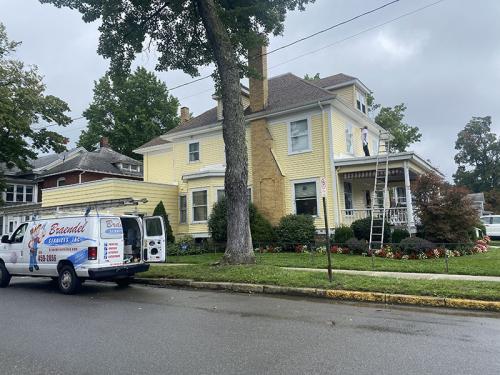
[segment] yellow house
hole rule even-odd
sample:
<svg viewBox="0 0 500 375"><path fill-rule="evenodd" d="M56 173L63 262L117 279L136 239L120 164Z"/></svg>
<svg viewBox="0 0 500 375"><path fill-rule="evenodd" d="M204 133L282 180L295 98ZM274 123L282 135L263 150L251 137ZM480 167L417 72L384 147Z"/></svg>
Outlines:
<svg viewBox="0 0 500 375"><path fill-rule="evenodd" d="M249 173L248 186L249 198L272 223L276 224L282 216L292 213L314 215L316 226L321 233L325 228L320 199L320 179L325 176L327 183L327 209L331 226L336 227L367 216L371 204L376 156L365 156L362 145L362 129L366 126L368 133L368 148L372 155L377 153L381 128L367 114L366 100L369 90L359 79L343 74L339 74L314 81L307 81L289 73L267 79L267 62L262 50L249 55L260 57L250 63L263 79L250 79L249 88L242 86L241 99L247 122L246 140L248 149ZM207 223L213 204L224 195L225 154L222 133L222 102L214 96L217 103L213 108L193 118L189 118L189 108L181 108L181 125L135 150L144 156L144 182L178 186L177 204L166 207L178 234L189 234L195 237L209 237ZM413 152L390 154L390 185L392 206L387 217L393 224L407 226L414 231L413 211L409 197L411 180L425 171L439 171Z"/></svg>

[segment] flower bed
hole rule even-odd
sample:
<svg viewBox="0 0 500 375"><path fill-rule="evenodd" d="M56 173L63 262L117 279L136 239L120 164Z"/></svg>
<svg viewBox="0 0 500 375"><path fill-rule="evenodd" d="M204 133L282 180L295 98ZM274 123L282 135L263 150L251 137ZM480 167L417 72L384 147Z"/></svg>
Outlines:
<svg viewBox="0 0 500 375"><path fill-rule="evenodd" d="M374 251L374 255L377 257L400 260L423 259L436 259L444 257L458 257L466 255L470 255L480 253L484 253L488 251L489 244L491 241L489 237L484 237L483 239L477 240L472 247L463 247L457 250L446 249L445 247L438 247L424 251L418 252L406 253L399 248L388 245ZM331 253L336 254L351 254L352 252L349 248L337 246L336 245L331 247ZM368 252L364 255L370 255Z"/></svg>

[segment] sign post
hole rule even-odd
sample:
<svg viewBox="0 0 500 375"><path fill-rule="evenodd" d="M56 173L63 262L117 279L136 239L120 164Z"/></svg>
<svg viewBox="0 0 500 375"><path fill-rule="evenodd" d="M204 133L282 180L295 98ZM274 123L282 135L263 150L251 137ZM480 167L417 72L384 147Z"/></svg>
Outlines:
<svg viewBox="0 0 500 375"><path fill-rule="evenodd" d="M322 201L323 201L323 208L324 214L325 228L326 242L327 246L326 250L328 262L328 278L331 283L333 278L332 275L332 269L330 245L331 243L328 223L326 198L327 192L327 181L325 177L321 177L320 181Z"/></svg>

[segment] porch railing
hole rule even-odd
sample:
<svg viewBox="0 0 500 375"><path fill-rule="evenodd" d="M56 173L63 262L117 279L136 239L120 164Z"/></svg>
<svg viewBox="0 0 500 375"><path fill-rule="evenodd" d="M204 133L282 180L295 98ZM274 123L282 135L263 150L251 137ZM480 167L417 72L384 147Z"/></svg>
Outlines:
<svg viewBox="0 0 500 375"><path fill-rule="evenodd" d="M407 212L406 207L399 207L395 208L386 208L386 216L387 220L391 225L398 226L403 226L408 223ZM369 209L342 209L341 212L343 220L343 225L351 225L355 220L362 219L366 218L370 216L371 210Z"/></svg>

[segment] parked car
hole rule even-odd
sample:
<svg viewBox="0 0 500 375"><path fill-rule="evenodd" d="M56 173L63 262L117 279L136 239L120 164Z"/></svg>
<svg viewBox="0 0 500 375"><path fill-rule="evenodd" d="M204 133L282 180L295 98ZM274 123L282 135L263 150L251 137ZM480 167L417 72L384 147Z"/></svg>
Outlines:
<svg viewBox="0 0 500 375"><path fill-rule="evenodd" d="M84 280L114 281L121 285L127 285L136 273L147 271L150 267L145 261L165 261L165 236L163 219L159 217L118 216L108 215L76 216L33 220L20 224L11 236L5 235L1 238L0 249L0 287L8 286L12 276L41 276L50 277L57 281L61 292L65 294L74 294Z"/></svg>
<svg viewBox="0 0 500 375"><path fill-rule="evenodd" d="M484 224L486 228L486 234L491 237L500 237L500 215L488 215L486 216L482 216L481 219Z"/></svg>

